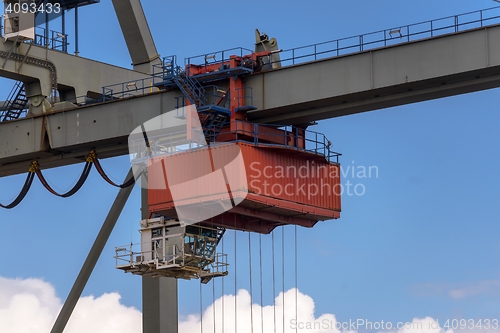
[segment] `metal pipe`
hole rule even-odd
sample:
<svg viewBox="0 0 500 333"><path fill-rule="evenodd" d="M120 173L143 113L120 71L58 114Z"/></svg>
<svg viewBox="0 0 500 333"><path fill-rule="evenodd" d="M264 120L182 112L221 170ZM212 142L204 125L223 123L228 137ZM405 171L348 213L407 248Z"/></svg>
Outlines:
<svg viewBox="0 0 500 333"><path fill-rule="evenodd" d="M78 6L76 6L75 9L75 55L78 56L79 54L79 42L78 25Z"/></svg>
<svg viewBox="0 0 500 333"><path fill-rule="evenodd" d="M62 333L80 297L97 262L122 211L130 195L134 186L125 187L120 189L106 218L83 265L71 290L57 318L51 331L51 333ZM130 168L124 182L130 179L130 177L134 177L132 168Z"/></svg>
<svg viewBox="0 0 500 333"><path fill-rule="evenodd" d="M66 23L65 14L65 10L62 10L61 20L62 28L62 35L64 36L63 41L63 43L62 48L63 52L67 52L67 45L66 28Z"/></svg>
<svg viewBox="0 0 500 333"><path fill-rule="evenodd" d="M50 42L49 41L49 15L47 11L45 11L45 47L48 47ZM44 8L47 8L47 0L44 0Z"/></svg>

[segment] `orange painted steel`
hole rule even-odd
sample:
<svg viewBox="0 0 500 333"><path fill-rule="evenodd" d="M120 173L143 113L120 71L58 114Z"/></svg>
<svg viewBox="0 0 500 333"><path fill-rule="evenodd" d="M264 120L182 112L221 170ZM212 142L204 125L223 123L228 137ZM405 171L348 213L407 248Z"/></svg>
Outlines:
<svg viewBox="0 0 500 333"><path fill-rule="evenodd" d="M228 228L268 233L277 225L294 224L311 227L318 221L340 218L341 207L340 164L329 162L321 156L282 146L256 147L250 143L238 142L217 145L207 149L198 149L167 156L156 157L149 164L149 188L148 199L150 212L172 217L176 217L175 205L188 205L199 206L211 202L224 199L229 191L232 200L240 203L225 213L203 222L215 225L223 225ZM177 171L174 176L169 172L169 177L177 185L187 182L197 177L208 176L216 170L225 169L225 183L220 184L217 179L208 177L199 188L194 189L187 186L176 191L175 204L170 190L165 171L174 170L173 165ZM245 166L243 170L226 169L228 165L241 153ZM162 186L166 189L154 189ZM204 164L199 161L209 161Z"/></svg>

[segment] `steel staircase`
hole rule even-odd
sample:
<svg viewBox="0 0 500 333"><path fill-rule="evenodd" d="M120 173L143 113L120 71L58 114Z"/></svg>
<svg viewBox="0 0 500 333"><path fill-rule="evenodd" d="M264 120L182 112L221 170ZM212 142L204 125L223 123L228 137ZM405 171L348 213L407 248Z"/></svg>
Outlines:
<svg viewBox="0 0 500 333"><path fill-rule="evenodd" d="M23 82L18 81L15 84L3 106L2 110L0 113L0 122L19 119L22 114L26 110L28 102L28 98L26 96L25 90Z"/></svg>
<svg viewBox="0 0 500 333"><path fill-rule="evenodd" d="M2 111L0 111L0 122L19 119L22 114L26 110L28 102L25 91L23 82L18 81L15 84L3 106ZM37 8L44 3L44 0L35 0L36 8ZM35 11L35 18L41 12L39 11Z"/></svg>
<svg viewBox="0 0 500 333"><path fill-rule="evenodd" d="M228 122L230 117L230 111L218 106L227 96L226 92L214 100L209 102L206 89L196 79L191 76L181 67L176 65L176 60L175 56L170 56L164 58L161 68L163 81L155 86L161 89L176 86L181 90L185 98L189 100L191 104L195 105L200 115L200 122L207 142L214 142L222 129ZM176 115L181 118L186 115ZM184 101L181 106L185 106Z"/></svg>
<svg viewBox="0 0 500 333"><path fill-rule="evenodd" d="M214 142L224 126L229 122L229 117L227 114L217 113L211 113L205 116L202 123L203 131L207 142Z"/></svg>
<svg viewBox="0 0 500 333"><path fill-rule="evenodd" d="M198 107L204 106L207 101L205 94L205 90L198 81L194 79L187 75L183 69L177 65L173 79L176 84L183 93L189 100L192 103Z"/></svg>
<svg viewBox="0 0 500 333"><path fill-rule="evenodd" d="M200 249L200 253L197 254L204 258L206 258L200 261L200 266L198 267L205 267L212 263L215 257L215 253L216 249L217 246L225 232L225 229L218 229L217 231L216 240L214 241L206 241L203 247L201 248Z"/></svg>

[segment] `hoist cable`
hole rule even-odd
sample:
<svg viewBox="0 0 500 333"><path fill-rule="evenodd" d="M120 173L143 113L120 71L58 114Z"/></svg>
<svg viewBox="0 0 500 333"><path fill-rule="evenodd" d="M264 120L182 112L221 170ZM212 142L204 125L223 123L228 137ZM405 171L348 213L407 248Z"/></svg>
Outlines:
<svg viewBox="0 0 500 333"><path fill-rule="evenodd" d="M202 289L202 284L200 280L200 290L199 288L200 296L200 321L201 333L203 333L203 306Z"/></svg>
<svg viewBox="0 0 500 333"><path fill-rule="evenodd" d="M295 245L294 249L295 273L295 318L297 322L298 320L298 270L297 266L298 260L297 237L297 225L294 225L294 239ZM296 324L296 333L298 329L298 328Z"/></svg>
<svg viewBox="0 0 500 333"><path fill-rule="evenodd" d="M212 278L212 292L213 316L213 325L214 333L216 333L216 312L215 291L215 280L216 279Z"/></svg>
<svg viewBox="0 0 500 333"><path fill-rule="evenodd" d="M253 291L252 270L252 263L251 242L251 234L252 233L248 232L248 240L249 260L249 273L250 293L250 311L251 329L251 333L255 332L254 331L253 326L254 328L253 321Z"/></svg>
<svg viewBox="0 0 500 333"><path fill-rule="evenodd" d="M263 283L262 262L262 234L259 233L259 252L260 272L260 299L261 305L260 309L261 319L261 333L265 332L264 331L263 322Z"/></svg>
<svg viewBox="0 0 500 333"><path fill-rule="evenodd" d="M272 270L273 290L273 300L274 300L273 305L273 309L274 327L274 333L276 333L276 297L277 299L276 293L275 274L275 250L274 233L274 229L271 234L272 236Z"/></svg>
<svg viewBox="0 0 500 333"><path fill-rule="evenodd" d="M225 317L224 319L225 305L225 280L225 274L222 278L221 283L222 304L222 333L224 333ZM222 237L222 253L225 254L224 249L225 237ZM222 213L221 217L222 221L222 225L225 227L223 217L224 219L224 215Z"/></svg>
<svg viewBox="0 0 500 333"><path fill-rule="evenodd" d="M10 204L6 205L0 204L0 207L3 208L7 209L11 209L15 207L24 199L30 188L32 184L35 175L34 170L35 169L30 168L30 170L28 174L24 184L19 194Z"/></svg>
<svg viewBox="0 0 500 333"><path fill-rule="evenodd" d="M285 235L284 226L281 226L282 232L282 305L283 303L282 310L282 327L283 333L285 332Z"/></svg>
<svg viewBox="0 0 500 333"><path fill-rule="evenodd" d="M213 324L214 332L212 333L216 333L216 309L215 294L215 280L216 279L212 278L212 294L213 314ZM219 238L214 248L214 258L218 259L217 255L216 246L218 245L218 241L220 241L220 239ZM212 224L211 226L213 230L219 230L215 228L213 220L212 219Z"/></svg>
<svg viewBox="0 0 500 333"><path fill-rule="evenodd" d="M237 333L238 329L237 328L237 282L237 244L236 239L237 241L236 221L236 214L234 217L234 227L235 225L234 234L234 254L235 252L234 259L235 257L234 266L235 275L234 282L235 300L234 304L235 308L235 333Z"/></svg>

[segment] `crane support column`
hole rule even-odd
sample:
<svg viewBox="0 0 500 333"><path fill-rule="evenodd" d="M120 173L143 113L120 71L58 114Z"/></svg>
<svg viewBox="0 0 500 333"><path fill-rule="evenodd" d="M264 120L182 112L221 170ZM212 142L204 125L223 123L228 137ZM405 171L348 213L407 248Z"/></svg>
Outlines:
<svg viewBox="0 0 500 333"><path fill-rule="evenodd" d="M168 277L160 277L142 276L142 295L143 302L142 306L143 316L143 333L178 333L178 294L177 279ZM149 218L148 194L147 183L142 185L141 199L141 211L142 219ZM146 180L140 179L144 182Z"/></svg>
<svg viewBox="0 0 500 333"><path fill-rule="evenodd" d="M113 5L132 60L133 70L151 75L151 66L161 62L141 4L140 0L112 0Z"/></svg>

